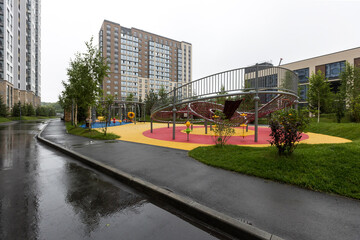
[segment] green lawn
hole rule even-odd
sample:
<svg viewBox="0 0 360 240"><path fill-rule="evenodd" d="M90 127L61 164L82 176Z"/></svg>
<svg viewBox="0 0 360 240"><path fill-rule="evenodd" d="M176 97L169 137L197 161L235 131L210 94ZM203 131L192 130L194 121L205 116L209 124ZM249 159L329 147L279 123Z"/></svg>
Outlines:
<svg viewBox="0 0 360 240"><path fill-rule="evenodd" d="M66 124L66 128L68 132L69 133L75 135L81 136L93 139L102 140L114 140L118 138L120 138L120 136L116 135L117 134L107 133L105 136L104 133L98 131L94 129L88 130L90 129L86 129L79 127L72 126L70 122L67 122Z"/></svg>
<svg viewBox="0 0 360 240"><path fill-rule="evenodd" d="M291 157L277 156L277 150L273 147L255 148L229 145L223 148L219 148L214 146L206 147L199 147L189 152L190 156L206 164L213 166L277 181L296 185L302 187L318 191L333 193L353 198L360 199L360 124L352 123L344 123L340 124L332 123L313 123L308 127L308 131L342 137L353 140L353 143L337 144L326 144L314 145L300 144Z"/></svg>

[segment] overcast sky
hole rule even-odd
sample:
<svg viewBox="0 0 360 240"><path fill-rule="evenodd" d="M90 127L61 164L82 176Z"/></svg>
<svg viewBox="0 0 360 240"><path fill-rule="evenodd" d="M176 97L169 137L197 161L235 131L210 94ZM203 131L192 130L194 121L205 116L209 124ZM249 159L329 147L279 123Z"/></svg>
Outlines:
<svg viewBox="0 0 360 240"><path fill-rule="evenodd" d="M360 8L360 0L347 0L331 1L327 0L297 1L278 1L266 0L262 1L208 0L184 0L180 1L160 0L126 0L64 0L60 1L42 0L42 88L41 97L43 102L56 102L63 88L61 82L67 79L66 72L70 60L76 52L84 52L86 42L93 36L96 44L98 44L98 33L104 18L129 28L134 27L180 41L185 41L191 43L193 47L193 80L218 72L236 68L248 66L257 62L270 61L275 65L279 64L279 59L283 57L283 64L312 57L356 47L360 47L359 14Z"/></svg>

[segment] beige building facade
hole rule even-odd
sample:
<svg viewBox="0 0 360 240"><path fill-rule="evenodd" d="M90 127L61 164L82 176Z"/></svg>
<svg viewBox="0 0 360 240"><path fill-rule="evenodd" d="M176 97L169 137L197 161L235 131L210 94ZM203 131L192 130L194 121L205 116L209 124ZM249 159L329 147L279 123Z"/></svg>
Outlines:
<svg viewBox="0 0 360 240"><path fill-rule="evenodd" d="M182 41L178 41L139 29L135 28L126 28L117 23L106 20L104 20L99 33L99 46L103 56L106 60L110 69L108 77L104 79L103 86L104 95L113 95L116 100L125 100L128 95L133 94L134 100L143 99L152 89L156 94L163 86L166 92L176 87L192 81L192 44ZM191 89L186 90L191 92Z"/></svg>
<svg viewBox="0 0 360 240"><path fill-rule="evenodd" d="M315 57L286 64L282 65L282 67L292 70L298 75L299 79L299 101L301 106L307 103L307 94L309 87L309 82L308 78L310 77L312 73L316 73L320 70L321 72L325 74L326 79L330 82L330 86L332 91L337 92L340 86L340 81L339 77L341 72L345 67L345 61L355 66L360 67L360 47L354 48L337 52Z"/></svg>

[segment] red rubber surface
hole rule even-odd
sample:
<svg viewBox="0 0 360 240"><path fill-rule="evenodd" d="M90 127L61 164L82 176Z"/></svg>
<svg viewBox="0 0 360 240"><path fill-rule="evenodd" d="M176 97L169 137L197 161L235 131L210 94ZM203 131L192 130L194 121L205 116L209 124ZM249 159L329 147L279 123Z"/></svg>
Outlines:
<svg viewBox="0 0 360 240"><path fill-rule="evenodd" d="M188 142L187 139L186 133L182 132L182 130L186 129L186 126L176 127L176 139L172 140L173 127L167 128L168 127L162 128L158 128L153 130L152 134L149 130L142 133L146 137L155 139L159 140L179 142L187 143L208 144L214 144L215 139L212 133L208 127L208 135L200 135L190 134ZM266 127L258 127L258 143L254 142L254 135L249 135L244 137L240 136L233 136L228 140L227 144L240 145L265 144L269 144L270 136L269 137L270 132L270 128ZM301 140L305 140L310 137L306 134L302 134ZM194 128L204 128L201 126L194 126ZM249 127L249 130L254 130L254 127Z"/></svg>

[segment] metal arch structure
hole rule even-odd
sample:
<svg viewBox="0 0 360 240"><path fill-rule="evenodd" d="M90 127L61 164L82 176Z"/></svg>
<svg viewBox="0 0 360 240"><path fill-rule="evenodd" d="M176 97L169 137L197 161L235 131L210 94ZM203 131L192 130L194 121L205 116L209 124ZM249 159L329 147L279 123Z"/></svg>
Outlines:
<svg viewBox="0 0 360 240"><path fill-rule="evenodd" d="M151 109L151 120L153 121L173 123L173 139L175 139L175 127L176 123L183 123L191 118L195 118L194 122L212 122L217 123L223 120L213 118L214 110L223 111L224 107L223 103L225 99L243 99L242 103L229 120L229 124L233 126L238 126L243 123L254 122L255 128L255 137L254 141L257 142L258 132L258 119L276 111L298 103L298 97L297 93L298 83L298 76L292 71L282 67L274 66L270 64L257 64L253 66L235 69L218 73L196 80L175 88L164 97L158 100Z"/></svg>

